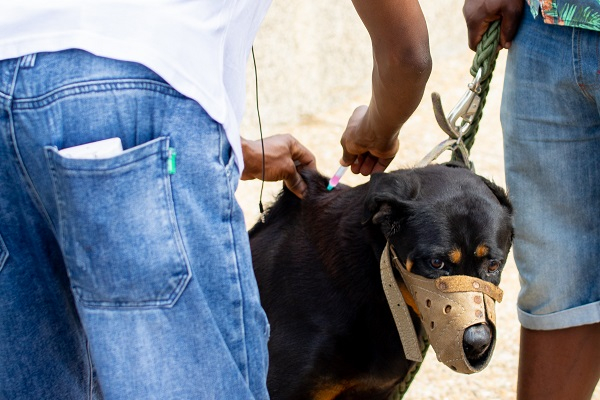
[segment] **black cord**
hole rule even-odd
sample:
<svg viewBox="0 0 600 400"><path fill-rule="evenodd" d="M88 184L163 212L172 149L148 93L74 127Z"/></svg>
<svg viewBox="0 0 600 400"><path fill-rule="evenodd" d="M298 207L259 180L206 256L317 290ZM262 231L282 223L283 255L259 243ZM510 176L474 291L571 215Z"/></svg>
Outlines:
<svg viewBox="0 0 600 400"><path fill-rule="evenodd" d="M262 202L262 198L264 186L265 176L265 158L264 141L263 136L261 119L260 115L259 104L258 81L257 70L255 55L253 45L251 49L253 61L255 77L255 89L256 105L258 120L262 150L262 179L260 192L259 197L259 209L261 216L261 220L264 224L264 210Z"/></svg>

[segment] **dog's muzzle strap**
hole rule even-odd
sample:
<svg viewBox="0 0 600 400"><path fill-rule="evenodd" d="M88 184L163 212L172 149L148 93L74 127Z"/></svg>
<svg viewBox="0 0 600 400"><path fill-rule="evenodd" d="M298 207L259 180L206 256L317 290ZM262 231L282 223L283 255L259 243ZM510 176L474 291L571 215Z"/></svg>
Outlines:
<svg viewBox="0 0 600 400"><path fill-rule="evenodd" d="M407 360L422 362L423 360L418 337L406 303L395 279L390 258L389 244L387 244L381 257L380 266L380 270L384 292L391 310Z"/></svg>

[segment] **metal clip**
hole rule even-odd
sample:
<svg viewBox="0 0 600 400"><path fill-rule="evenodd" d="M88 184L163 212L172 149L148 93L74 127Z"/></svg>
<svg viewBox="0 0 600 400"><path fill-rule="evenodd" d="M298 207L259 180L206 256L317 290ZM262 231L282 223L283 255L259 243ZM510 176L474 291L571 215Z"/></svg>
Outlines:
<svg viewBox="0 0 600 400"><path fill-rule="evenodd" d="M481 92L480 82L482 73L482 68L480 68L472 82L468 84L468 89L453 109L449 112L447 119L448 123L457 137L458 138L462 136L468 129L473 121L476 112L479 106L481 99L479 95ZM461 124L457 124L459 117L465 122Z"/></svg>
<svg viewBox="0 0 600 400"><path fill-rule="evenodd" d="M467 132L473 121L480 104L481 82L482 68L480 68L472 82L468 84L468 89L456 105L446 117L441 102L440 96L437 92L432 93L432 98L434 114L440 128L451 138L441 143L416 165L423 166L429 164L439 156L444 150L458 151L466 165L473 170L475 168L468 159L468 152L462 139L463 135ZM463 119L459 124L459 119Z"/></svg>
<svg viewBox="0 0 600 400"><path fill-rule="evenodd" d="M435 117L441 129L453 139L460 139L462 135L466 132L473 120L480 103L481 99L479 95L481 91L480 83L481 79L482 69L480 68L472 82L468 84L468 89L456 105L446 117L442 107L440 95L437 93L432 93L432 98ZM460 117L463 121L462 125L457 123Z"/></svg>

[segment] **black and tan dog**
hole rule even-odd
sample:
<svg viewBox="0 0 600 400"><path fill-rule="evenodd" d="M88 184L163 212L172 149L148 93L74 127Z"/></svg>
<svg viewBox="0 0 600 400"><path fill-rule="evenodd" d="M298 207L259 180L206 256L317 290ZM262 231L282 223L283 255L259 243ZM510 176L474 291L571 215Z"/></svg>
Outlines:
<svg viewBox="0 0 600 400"><path fill-rule="evenodd" d="M265 222L256 224L250 231L252 254L262 302L271 323L270 356L268 387L273 400L286 399L387 399L413 363L406 359L382 286L379 268L380 257L388 239L393 246L400 260L416 274L429 278L451 275L469 275L497 284L512 241L511 206L505 192L494 184L464 168L448 165L432 165L427 167L373 175L369 183L352 188L343 186L328 192L326 178L315 173L304 173L309 188L302 202L285 188L267 213ZM469 329L464 333L465 353L474 363L488 351L494 332L483 324ZM415 326L420 329L419 318L411 311Z"/></svg>

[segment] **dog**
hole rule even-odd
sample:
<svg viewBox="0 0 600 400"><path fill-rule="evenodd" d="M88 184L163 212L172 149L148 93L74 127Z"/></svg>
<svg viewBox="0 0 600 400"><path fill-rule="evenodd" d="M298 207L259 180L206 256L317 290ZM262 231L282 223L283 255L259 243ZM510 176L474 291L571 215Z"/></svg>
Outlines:
<svg viewBox="0 0 600 400"><path fill-rule="evenodd" d="M314 171L301 172L308 188L302 201L285 188L266 214L249 232L254 267L262 303L270 322L268 389L273 400L388 399L413 365L405 356L382 286L379 267L381 255L388 241L392 245L399 260L410 267L412 273L431 279L454 275L472 276L499 285L503 267L512 243L512 206L505 191L490 181L454 163L372 174L370 181L356 187L340 185L331 191L327 190L328 179ZM494 332L485 323L465 330L463 348L469 361L476 362L488 353ZM415 305L408 302L412 321L419 333L423 329Z"/></svg>

